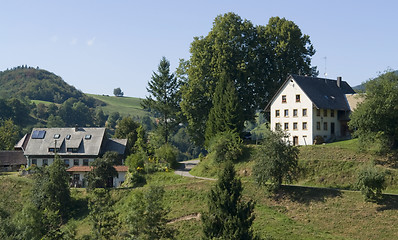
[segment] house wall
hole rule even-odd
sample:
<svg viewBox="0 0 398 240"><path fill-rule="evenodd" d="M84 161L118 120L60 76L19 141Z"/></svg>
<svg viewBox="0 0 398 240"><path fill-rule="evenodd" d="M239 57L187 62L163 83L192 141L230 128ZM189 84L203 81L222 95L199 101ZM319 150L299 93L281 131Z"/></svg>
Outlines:
<svg viewBox="0 0 398 240"><path fill-rule="evenodd" d="M271 124L271 130L276 130L276 124L279 123L282 130L284 130L289 134L289 141L293 144L293 138L297 137L299 145L311 145L313 142L313 111L314 111L312 102L293 79L288 81L279 93L271 104L270 116ZM300 95L300 101L296 103L296 95ZM303 109L306 109L307 113L306 116L303 116ZM284 94L286 97L286 102L281 101ZM297 110L297 116L292 116L295 109ZM288 124L288 130L285 130L285 122ZM303 123L306 123L307 127L305 130L303 127ZM276 116L276 110L279 110L279 117ZM284 115L285 110L288 110L288 116ZM297 125L297 129L293 129L295 122Z"/></svg>
<svg viewBox="0 0 398 240"><path fill-rule="evenodd" d="M114 178L113 179L113 186L116 187L120 187L120 186L125 180L126 172L118 172L118 176Z"/></svg>
<svg viewBox="0 0 398 240"><path fill-rule="evenodd" d="M87 182L85 179L85 174L87 174L87 172L71 172L72 187L87 187ZM113 187L120 187L123 182L125 181L125 177L127 172L118 172L118 176L113 178ZM79 180L77 181L75 181L75 175L79 175Z"/></svg>
<svg viewBox="0 0 398 240"><path fill-rule="evenodd" d="M93 158L62 158L61 156L62 161L69 160L69 165L68 163L67 168L69 168L73 166L83 166L84 159L88 159L89 164L95 160ZM35 159L36 161L36 166L41 167L45 165L43 163L46 159L47 161L49 166L50 165L52 164L54 159L52 158L28 158L27 165L28 163L28 167L32 166L32 165ZM79 161L79 165L74 165L74 160L76 159Z"/></svg>
<svg viewBox="0 0 398 240"><path fill-rule="evenodd" d="M313 128L314 138L319 135L323 137L325 141L329 140L333 138L332 133L332 128L331 126L333 122L335 127L334 132L334 136L336 137L340 137L341 133L341 127L340 123L338 119L338 115L337 110L334 110L334 117L331 116L331 109L326 109L327 113L327 115L324 114L325 109L320 109L320 116L317 116L317 110L314 106L313 111L313 123L314 123L312 127ZM321 129L317 129L317 123L319 123ZM327 125L326 130L325 128L325 124Z"/></svg>

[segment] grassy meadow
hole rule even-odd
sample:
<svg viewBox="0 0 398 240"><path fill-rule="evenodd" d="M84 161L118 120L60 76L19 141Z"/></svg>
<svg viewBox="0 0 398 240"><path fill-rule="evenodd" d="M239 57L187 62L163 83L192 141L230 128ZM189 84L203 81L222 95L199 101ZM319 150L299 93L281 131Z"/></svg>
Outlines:
<svg viewBox="0 0 398 240"><path fill-rule="evenodd" d="M101 107L104 112L104 113L109 114L112 112L119 112L122 116L126 116L128 115L141 117L145 116L149 116L148 112L143 110L141 103L142 99L133 97L118 97L105 95L85 94L87 95L94 98L104 102L106 103L106 106Z"/></svg>
<svg viewBox="0 0 398 240"><path fill-rule="evenodd" d="M316 146L300 146L299 164L301 169L298 182L293 185L284 185L277 195L270 196L265 189L256 185L250 176L253 162L249 154L256 150L254 145L247 146L245 159L235 165L236 170L242 181L244 189L242 198L246 200L253 199L256 203L255 212L256 218L253 225L253 230L263 239L398 239L398 196L390 193L397 192L398 187L396 170L387 166L385 157L358 151L356 139L343 142ZM170 172L159 172L147 176L148 184L142 187L131 189L112 189L112 197L115 202L114 209L121 218L125 213L124 204L129 195L137 191L145 191L149 185L162 185L165 189L163 204L170 211L167 215L171 225L178 231L176 239L201 239L201 222L197 215L207 210L207 194L215 182L211 181L183 177ZM381 202L377 203L364 202L363 197L360 192L354 190L357 170L364 164L371 161L378 162L378 166L390 172L388 176L388 187ZM14 212L20 210L32 184L31 178L26 177L20 177L13 174L0 174L0 202L7 205ZM80 238L90 233L91 229L87 205L88 196L85 189L72 189L72 194L74 201L74 208L73 217L65 227L76 226L76 238ZM204 158L200 164L192 170L192 174L198 176L217 177L220 168ZM119 231L124 231L123 225Z"/></svg>

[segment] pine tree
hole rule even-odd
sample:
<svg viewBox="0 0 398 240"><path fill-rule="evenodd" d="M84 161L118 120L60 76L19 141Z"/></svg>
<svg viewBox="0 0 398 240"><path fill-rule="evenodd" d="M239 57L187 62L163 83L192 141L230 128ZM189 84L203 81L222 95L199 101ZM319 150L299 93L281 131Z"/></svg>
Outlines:
<svg viewBox="0 0 398 240"><path fill-rule="evenodd" d="M236 173L231 162L227 162L224 169L215 185L211 190L208 201L209 212L203 214L202 217L204 239L256 239L251 229L251 226L255 218L253 214L254 202L250 200L249 202L242 202L241 195L243 188L240 180L235 177Z"/></svg>
<svg viewBox="0 0 398 240"><path fill-rule="evenodd" d="M164 56L159 63L158 69L158 73L153 72L152 76L152 80L148 82L149 87L147 87L147 91L152 95L143 100L143 106L144 108L153 110L160 114L160 129L165 143L168 143L168 138L171 132L178 123L177 119L177 115L179 111L180 94L178 93L179 89L179 82L174 74L170 74L170 63Z"/></svg>
<svg viewBox="0 0 398 240"><path fill-rule="evenodd" d="M216 87L215 92L213 99L213 106L210 111L208 120L206 124L206 143L219 132L234 131L240 133L243 128L244 121L243 120L241 110L237 93L233 82L228 78L227 74L224 73L221 78Z"/></svg>

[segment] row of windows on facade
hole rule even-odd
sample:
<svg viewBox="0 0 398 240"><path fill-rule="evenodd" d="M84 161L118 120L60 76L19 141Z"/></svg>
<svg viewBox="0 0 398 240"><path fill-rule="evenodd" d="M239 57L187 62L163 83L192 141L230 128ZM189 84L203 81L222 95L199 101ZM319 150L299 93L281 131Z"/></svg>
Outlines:
<svg viewBox="0 0 398 240"><path fill-rule="evenodd" d="M67 152L77 153L78 152L78 148L67 148ZM59 152L60 148L48 148L48 152Z"/></svg>
<svg viewBox="0 0 398 240"><path fill-rule="evenodd" d="M323 130L327 131L328 129L328 124L329 123L325 122L323 124ZM307 130L307 122L303 122L302 125L302 130ZM321 130L321 124L320 122L316 122L316 128L317 130ZM299 123L295 122L293 124L293 130L298 130L298 124ZM284 123L284 130L289 130L289 123ZM276 123L275 126L276 129L281 129L281 125L280 123ZM332 124L334 124L333 122Z"/></svg>
<svg viewBox="0 0 398 240"><path fill-rule="evenodd" d="M287 99L286 95L282 95L282 103L287 103ZM300 102L301 101L300 98L300 94L296 94L295 100L297 101L295 102Z"/></svg>
<svg viewBox="0 0 398 240"><path fill-rule="evenodd" d="M79 159L73 159L73 166L80 166L80 162ZM83 159L83 165L81 166L88 166L89 164L89 159ZM42 164L43 166L47 166L48 164L48 159L43 159L42 162L43 160ZM67 167L71 166L70 165L70 163L69 159L65 159L64 162ZM37 165L37 159L32 159L32 165Z"/></svg>
<svg viewBox="0 0 398 240"><path fill-rule="evenodd" d="M284 109L284 117L289 117L289 109ZM293 109L293 117L298 117L298 109ZM307 115L307 109L302 109L302 117L306 117ZM326 117L328 116L328 111L327 109L323 109L323 116ZM280 117L280 110L275 110L275 117ZM335 115L335 114L334 110L330 110L330 117L334 117ZM317 116L321 116L321 110L319 109L317 109Z"/></svg>

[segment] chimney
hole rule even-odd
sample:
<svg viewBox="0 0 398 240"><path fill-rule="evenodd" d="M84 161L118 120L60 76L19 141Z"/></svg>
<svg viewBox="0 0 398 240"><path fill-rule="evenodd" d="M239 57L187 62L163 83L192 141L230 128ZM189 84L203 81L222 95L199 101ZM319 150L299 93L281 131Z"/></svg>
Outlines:
<svg viewBox="0 0 398 240"><path fill-rule="evenodd" d="M340 88L341 87L342 77L337 77L337 86Z"/></svg>

